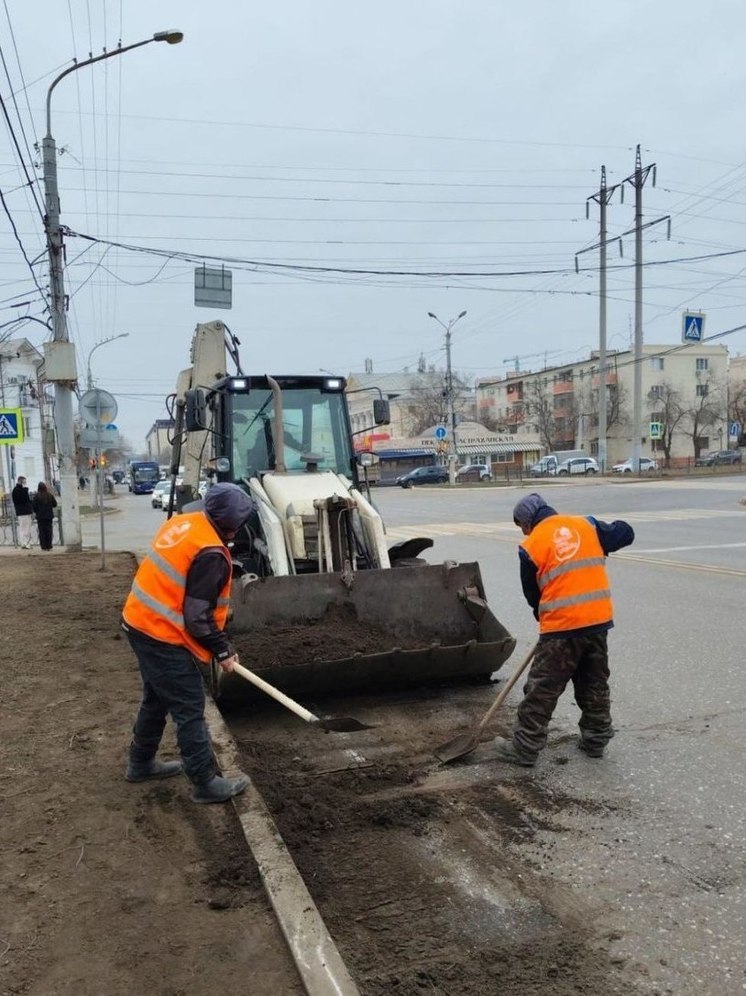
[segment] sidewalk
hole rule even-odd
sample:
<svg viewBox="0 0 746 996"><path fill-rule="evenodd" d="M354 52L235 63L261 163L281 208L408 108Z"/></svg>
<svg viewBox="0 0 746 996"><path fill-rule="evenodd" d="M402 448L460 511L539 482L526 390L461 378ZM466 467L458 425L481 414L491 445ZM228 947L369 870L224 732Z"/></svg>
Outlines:
<svg viewBox="0 0 746 996"><path fill-rule="evenodd" d="M295 996L302 991L231 806L194 805L186 778L133 785L123 779L130 731L141 689L134 659L117 623L135 563L128 554L111 554L104 574L97 554L9 550L0 561L4 624L0 630L2 737L0 744L0 796L2 800L3 860L0 866L0 996L110 996L247 993L257 996ZM169 725L163 754L174 757L176 745Z"/></svg>

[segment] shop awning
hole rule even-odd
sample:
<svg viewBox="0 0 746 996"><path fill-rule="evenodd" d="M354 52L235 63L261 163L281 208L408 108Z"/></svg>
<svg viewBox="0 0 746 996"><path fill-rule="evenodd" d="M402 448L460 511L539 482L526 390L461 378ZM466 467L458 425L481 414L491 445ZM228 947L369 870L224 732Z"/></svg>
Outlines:
<svg viewBox="0 0 746 996"><path fill-rule="evenodd" d="M520 452L539 452L541 448L540 443L516 442L510 443L458 444L457 449L459 455L506 454Z"/></svg>
<svg viewBox="0 0 746 996"><path fill-rule="evenodd" d="M410 457L433 456L435 452L433 449L417 448L401 448L397 449L382 449L373 451L380 460L410 458Z"/></svg>

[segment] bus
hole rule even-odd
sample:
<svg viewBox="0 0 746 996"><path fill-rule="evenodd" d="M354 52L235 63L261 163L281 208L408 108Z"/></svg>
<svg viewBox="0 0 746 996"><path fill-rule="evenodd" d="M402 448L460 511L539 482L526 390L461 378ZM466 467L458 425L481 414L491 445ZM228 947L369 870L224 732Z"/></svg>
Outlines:
<svg viewBox="0 0 746 996"><path fill-rule="evenodd" d="M160 470L157 461L131 461L129 464L129 491L138 494L150 494L153 492L155 485L160 479Z"/></svg>

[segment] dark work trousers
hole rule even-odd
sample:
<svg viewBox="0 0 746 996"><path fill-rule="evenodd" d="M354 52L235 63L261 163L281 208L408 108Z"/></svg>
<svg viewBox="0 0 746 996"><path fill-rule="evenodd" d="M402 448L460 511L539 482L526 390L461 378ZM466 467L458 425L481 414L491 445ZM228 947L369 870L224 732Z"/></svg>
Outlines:
<svg viewBox="0 0 746 996"><path fill-rule="evenodd" d="M37 522L40 546L42 550L51 550L53 543L53 520L37 519Z"/></svg>
<svg viewBox="0 0 746 996"><path fill-rule="evenodd" d="M154 758L159 746L168 713L175 724L178 744L185 772L193 783L198 784L209 780L215 773L213 755L204 715L205 693L199 664L185 648L153 640L139 638L135 632L128 631L127 636L138 661L143 683L142 701L133 729L133 738L130 748L130 760L135 764L145 763Z"/></svg>
<svg viewBox="0 0 746 996"><path fill-rule="evenodd" d="M613 736L611 721L607 640L607 631L568 638L550 638L539 643L524 689L524 698L517 711L517 722L514 734L514 742L519 750L535 756L546 744L547 728L559 698L569 681L573 682L576 701L581 711L579 723L582 741L589 747L602 749Z"/></svg>

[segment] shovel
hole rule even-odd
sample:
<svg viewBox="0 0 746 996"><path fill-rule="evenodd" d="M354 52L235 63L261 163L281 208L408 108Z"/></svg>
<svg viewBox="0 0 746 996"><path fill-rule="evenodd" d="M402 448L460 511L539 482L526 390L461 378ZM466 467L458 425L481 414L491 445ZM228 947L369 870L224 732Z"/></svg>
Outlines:
<svg viewBox="0 0 746 996"><path fill-rule="evenodd" d="M460 735L437 748L434 752L435 756L444 764L450 763L473 752L479 744L482 732L489 721L502 704L513 687L530 663L534 656L539 643L534 644L474 730L470 733Z"/></svg>
<svg viewBox="0 0 746 996"><path fill-rule="evenodd" d="M351 717L332 717L322 718L316 716L256 674L239 664L234 664L233 671L241 676L291 711L304 721L328 732L352 732L372 728Z"/></svg>

